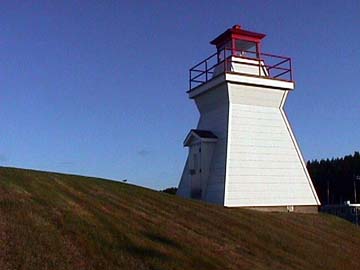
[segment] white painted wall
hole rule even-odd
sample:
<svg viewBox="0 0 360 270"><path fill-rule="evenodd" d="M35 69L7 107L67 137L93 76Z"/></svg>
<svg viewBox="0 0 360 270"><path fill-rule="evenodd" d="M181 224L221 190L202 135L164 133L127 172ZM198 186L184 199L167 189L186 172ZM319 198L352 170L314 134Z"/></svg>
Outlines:
<svg viewBox="0 0 360 270"><path fill-rule="evenodd" d="M202 94L195 97L195 102L200 113L200 118L197 127L197 129L212 131L218 138L217 143L210 143L202 144L201 160L202 164L208 162L209 166L204 171L201 176L202 178L202 199L209 202L223 205L224 201L225 174L226 160L227 125L229 105L226 84L223 83ZM189 154L178 189L177 194L183 197L190 198L192 177L189 172L192 156L192 151L190 146L189 150Z"/></svg>
<svg viewBox="0 0 360 270"><path fill-rule="evenodd" d="M216 144L215 142L211 143L203 142L201 145L201 150L200 157L201 159L200 164L202 172L201 170L201 175L202 195L202 199L206 201L208 191L209 181L210 172L214 156L214 152Z"/></svg>
<svg viewBox="0 0 360 270"><path fill-rule="evenodd" d="M214 147L213 156L211 163L208 181L207 182L206 192L204 194L204 200L210 202L223 205L224 201L225 172L226 162L227 129L228 113L228 98L226 85L222 84L196 97L195 101L201 116L200 117L197 129L200 129L212 131L218 138L218 140Z"/></svg>
<svg viewBox="0 0 360 270"><path fill-rule="evenodd" d="M191 178L189 172L189 157L188 155L181 178L180 183L179 181L178 189L176 194L182 197L186 198L190 198L191 184Z"/></svg>
<svg viewBox="0 0 360 270"><path fill-rule="evenodd" d="M205 200L207 197L207 192L209 184L210 169L212 165L213 159L213 155L217 140L209 140L198 138L196 139L190 139L188 157L186 163L178 189L177 194L183 197L201 199ZM195 194L201 194L201 197L194 197Z"/></svg>
<svg viewBox="0 0 360 270"><path fill-rule="evenodd" d="M213 77L215 77L222 73L224 73L224 68L226 62L227 71L235 72L243 74L246 74L260 76L266 76L269 74L264 66L264 62L252 59L248 59L234 56L230 56L227 61L220 64L216 66L214 70Z"/></svg>
<svg viewBox="0 0 360 270"><path fill-rule="evenodd" d="M230 103L228 151L227 161L226 192L224 206L262 206L295 205L317 205L318 201L304 163L288 124L283 113L282 108L288 91L235 84L228 84Z"/></svg>
<svg viewBox="0 0 360 270"><path fill-rule="evenodd" d="M219 76L189 93L189 97L194 98L200 114L197 129L212 131L219 138L209 153L213 153L207 161L210 165L208 175L202 174L202 199L206 201L227 206L270 206L319 205L319 201L309 176L302 156L283 109L288 91L294 87L293 82L266 79L266 70L264 69L264 78L235 74L227 74L223 77ZM179 186L178 194L185 197L190 197L191 179L188 172L190 160L188 157ZM233 65L234 71L254 75L259 70ZM205 151L201 159L205 159Z"/></svg>

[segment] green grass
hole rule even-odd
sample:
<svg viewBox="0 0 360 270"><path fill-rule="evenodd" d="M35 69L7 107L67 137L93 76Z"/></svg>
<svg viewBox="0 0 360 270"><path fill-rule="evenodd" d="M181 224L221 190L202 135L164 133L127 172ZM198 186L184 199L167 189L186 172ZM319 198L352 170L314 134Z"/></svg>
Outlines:
<svg viewBox="0 0 360 270"><path fill-rule="evenodd" d="M227 209L158 192L126 184L99 179L69 175L0 167L0 270L17 269L137 269L167 269L206 270L219 269L360 269L360 230L352 224L335 217L321 214L265 213L241 209Z"/></svg>

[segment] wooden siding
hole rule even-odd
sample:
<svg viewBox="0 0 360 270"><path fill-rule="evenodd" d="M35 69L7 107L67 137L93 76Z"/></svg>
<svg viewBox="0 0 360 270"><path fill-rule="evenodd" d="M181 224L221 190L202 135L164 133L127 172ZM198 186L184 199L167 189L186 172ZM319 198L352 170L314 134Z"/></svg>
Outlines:
<svg viewBox="0 0 360 270"><path fill-rule="evenodd" d="M211 163L209 175L204 196L204 200L213 203L220 204L224 204L224 194L225 178L226 158L227 136L227 127L229 106L226 85L223 84L195 98L196 103L201 116L197 128L211 131L219 138L213 149L213 157Z"/></svg>
<svg viewBox="0 0 360 270"><path fill-rule="evenodd" d="M200 114L200 118L196 129L204 130L208 130L212 132L218 137L218 141L214 145L207 144L203 146L203 151L201 158L203 163L209 163L209 168L204 168L202 176L202 199L209 202L224 205L224 199L225 174L226 160L227 132L227 126L229 106L226 84L222 84L195 97L195 101ZM177 194L184 197L190 197L191 182L192 180L189 171L189 156L182 175ZM211 156L211 160L209 160L209 156Z"/></svg>
<svg viewBox="0 0 360 270"><path fill-rule="evenodd" d="M295 83L272 80L265 77L252 77L233 74L225 74L225 76L219 76L189 93L189 97L194 99L200 114L197 129L211 131L218 137L218 141L214 144L208 154L202 153L202 159L209 165L209 169L201 177L202 199L206 201L227 206L249 207L298 206L302 207L319 205L319 201L307 171L306 166L285 114L282 108L286 99L288 91L293 89ZM184 169L180 184L178 194L186 197L190 197L191 183L192 179L189 173L189 157ZM234 72L248 67L233 65ZM246 70L250 75L257 71L252 67Z"/></svg>
<svg viewBox="0 0 360 270"><path fill-rule="evenodd" d="M300 154L297 149L281 109L285 96L285 91L273 89L239 85L229 84L230 109L229 140L227 167L225 203L226 206L253 206L288 205L318 205L317 199L313 192L311 183L309 179Z"/></svg>
<svg viewBox="0 0 360 270"><path fill-rule="evenodd" d="M177 192L176 194L182 197L186 198L190 198L191 196L190 192L191 188L191 180L189 172L189 155L186 161L182 175L179 183Z"/></svg>

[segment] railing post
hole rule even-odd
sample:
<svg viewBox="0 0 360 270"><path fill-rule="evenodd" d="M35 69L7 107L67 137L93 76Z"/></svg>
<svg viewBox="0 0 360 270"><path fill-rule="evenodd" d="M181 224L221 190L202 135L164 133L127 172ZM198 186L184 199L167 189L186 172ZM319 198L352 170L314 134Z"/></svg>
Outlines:
<svg viewBox="0 0 360 270"><path fill-rule="evenodd" d="M291 58L289 58L289 62L290 72L290 80L293 81L293 74L292 65Z"/></svg>
<svg viewBox="0 0 360 270"><path fill-rule="evenodd" d="M208 70L207 59L205 62L205 77L207 83L208 80Z"/></svg>
<svg viewBox="0 0 360 270"><path fill-rule="evenodd" d="M189 71L189 90L191 90L191 85L192 87L191 82L191 68Z"/></svg>
<svg viewBox="0 0 360 270"><path fill-rule="evenodd" d="M259 78L261 75L261 59L259 56L258 60L259 66Z"/></svg>

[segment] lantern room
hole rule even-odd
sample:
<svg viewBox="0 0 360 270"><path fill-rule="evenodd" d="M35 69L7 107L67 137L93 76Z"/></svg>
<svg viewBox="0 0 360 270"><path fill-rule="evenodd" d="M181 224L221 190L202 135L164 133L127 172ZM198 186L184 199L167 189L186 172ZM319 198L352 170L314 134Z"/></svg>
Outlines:
<svg viewBox="0 0 360 270"><path fill-rule="evenodd" d="M289 57L266 53L262 51L262 40L267 35L260 33L254 32L243 29L240 25L236 25L228 29L209 43L216 46L216 52L206 58L194 66L189 71L189 91L201 86L206 83L222 75L227 74L255 77L267 80L268 79L283 81L293 83L291 61Z"/></svg>
<svg viewBox="0 0 360 270"><path fill-rule="evenodd" d="M243 56L248 55L252 58L259 58L260 54L260 45L261 41L266 35L264 34L243 30L240 25L234 25L233 27L227 30L223 33L210 42L210 44L215 45L218 53L221 57L221 52L226 51L225 55L229 57L229 54L237 56Z"/></svg>

